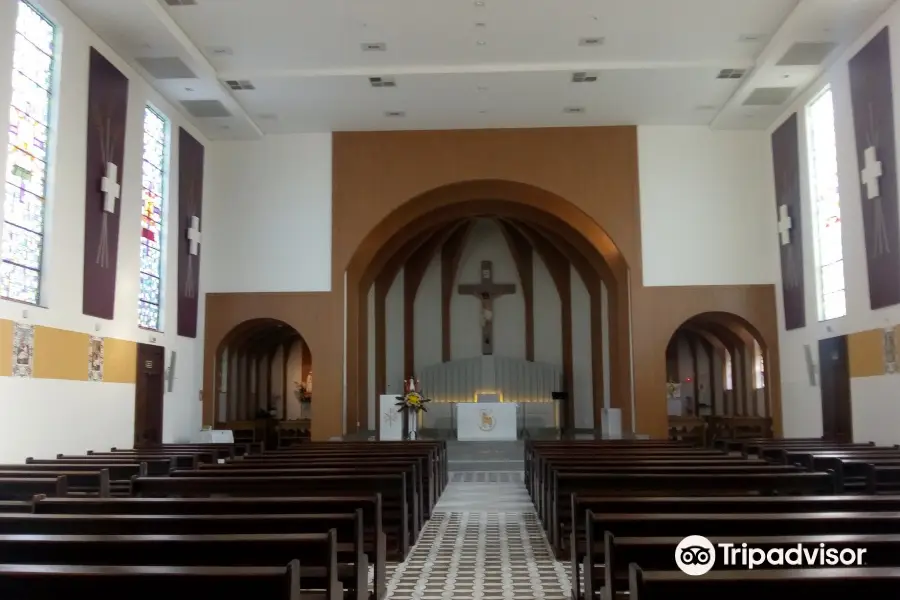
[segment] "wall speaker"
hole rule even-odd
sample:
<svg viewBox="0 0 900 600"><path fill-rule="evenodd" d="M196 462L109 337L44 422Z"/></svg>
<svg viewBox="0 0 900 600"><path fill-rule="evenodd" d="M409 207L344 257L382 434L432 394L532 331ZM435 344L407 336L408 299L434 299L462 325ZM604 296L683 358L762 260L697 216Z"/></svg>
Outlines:
<svg viewBox="0 0 900 600"><path fill-rule="evenodd" d="M166 378L167 382L167 392L172 393L174 388L175 373L177 353L173 350L170 354L169 365L167 370L167 374Z"/></svg>

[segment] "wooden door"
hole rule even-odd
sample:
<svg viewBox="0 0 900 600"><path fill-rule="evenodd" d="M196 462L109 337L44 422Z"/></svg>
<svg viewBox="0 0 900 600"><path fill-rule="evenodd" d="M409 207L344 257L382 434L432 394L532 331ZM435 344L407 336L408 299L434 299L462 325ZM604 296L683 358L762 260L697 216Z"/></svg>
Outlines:
<svg viewBox="0 0 900 600"><path fill-rule="evenodd" d="M139 343L137 353L137 380L135 402L135 416L134 439L135 446L158 444L162 443L163 423L164 373L164 347Z"/></svg>
<svg viewBox="0 0 900 600"><path fill-rule="evenodd" d="M852 441L852 415L847 336L839 336L819 341L819 361L823 427L823 435L825 439L846 442Z"/></svg>

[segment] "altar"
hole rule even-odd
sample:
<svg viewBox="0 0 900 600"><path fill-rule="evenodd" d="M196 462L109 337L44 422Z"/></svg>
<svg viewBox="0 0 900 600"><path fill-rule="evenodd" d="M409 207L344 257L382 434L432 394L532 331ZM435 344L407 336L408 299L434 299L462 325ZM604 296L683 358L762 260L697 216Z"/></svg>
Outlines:
<svg viewBox="0 0 900 600"><path fill-rule="evenodd" d="M457 439L461 441L515 441L518 437L518 403L486 403L468 402L456 404Z"/></svg>

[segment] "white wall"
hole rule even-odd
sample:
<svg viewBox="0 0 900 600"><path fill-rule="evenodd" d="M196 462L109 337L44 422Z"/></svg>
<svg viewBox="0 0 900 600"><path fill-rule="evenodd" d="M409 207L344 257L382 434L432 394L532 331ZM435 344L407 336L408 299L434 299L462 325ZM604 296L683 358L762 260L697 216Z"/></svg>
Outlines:
<svg viewBox="0 0 900 600"><path fill-rule="evenodd" d="M33 307L0 300L0 317L40 325L161 345L178 353L175 391L165 394L164 441L187 441L199 430L201 412L198 397L203 348L197 341L176 336L175 291L177 287L177 172L178 151L177 128L181 125L208 148L210 143L58 0L40 0L40 4L60 31L57 89L53 99L52 134L49 168L42 297L43 307ZM84 220L85 156L87 130L89 48L93 45L130 79L124 164L122 168L121 213L115 319L109 322L81 314ZM134 386L48 380L0 379L0 460L17 461L28 455L45 456L132 443ZM140 237L142 134L143 108L149 101L171 120L173 134L166 215L163 331L167 333L151 333L138 329L137 312ZM10 77L17 2L0 2L0 106L4 107L0 120L5 126L11 94ZM205 282L201 272L200 298L205 297Z"/></svg>
<svg viewBox="0 0 900 600"><path fill-rule="evenodd" d="M498 297L493 304L493 340L495 356L525 359L525 333L524 329L525 309L521 283L513 257L498 226L490 220L483 219L475 222L463 249L450 305L451 323L451 360L482 356L481 333L481 301L473 296L464 296L455 292L459 284L478 284L481 280L481 262L487 260L493 262L493 278L495 283L515 283L517 293Z"/></svg>
<svg viewBox="0 0 900 600"><path fill-rule="evenodd" d="M207 284L209 292L272 292L327 291L331 290L331 134L303 134L299 135L269 136L254 142L215 142L207 156L207 172L211 174L211 185L207 192L209 200L204 208L204 248L209 267Z"/></svg>
<svg viewBox="0 0 900 600"><path fill-rule="evenodd" d="M801 173L806 174L809 165L805 136L806 129L805 106L828 84L832 88L835 106L836 135L847 302L847 316L825 322L818 321L813 223L809 181L806 176L801 176L802 211L807 328L785 332L780 275L777 280L784 429L787 436L817 436L822 434L821 396L819 387L809 385L803 345L809 344L818 366L818 341L830 337L900 324L900 305L875 311L870 308L855 135L853 123L848 61L885 26L891 26L895 126L900 127L900 50L896 34L900 29L900 5L895 4L796 102L770 130L769 134L794 112L798 112L801 136ZM851 380L854 440L894 444L900 442L900 430L896 392L900 383L900 375ZM766 246L777 248L774 202L769 201ZM884 169L897 169L899 165L884 165ZM777 254L773 261L778 269Z"/></svg>
<svg viewBox="0 0 900 600"><path fill-rule="evenodd" d="M771 216L774 210L768 137L761 132L714 131L701 127L640 126L638 130L639 176L643 259L643 284L649 286L761 284L774 282L777 272L773 267L776 253L770 242Z"/></svg>

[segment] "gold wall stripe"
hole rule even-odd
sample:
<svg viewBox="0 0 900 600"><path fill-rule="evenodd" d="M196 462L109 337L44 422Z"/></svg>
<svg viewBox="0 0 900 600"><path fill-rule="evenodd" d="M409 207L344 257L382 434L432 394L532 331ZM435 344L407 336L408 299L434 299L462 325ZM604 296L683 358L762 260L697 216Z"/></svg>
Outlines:
<svg viewBox="0 0 900 600"><path fill-rule="evenodd" d="M14 325L12 321L0 319L0 376L11 376L12 370L12 356L13 334Z"/></svg>
<svg viewBox="0 0 900 600"><path fill-rule="evenodd" d="M104 356L103 379L104 383L126 383L131 384L136 383L136 377L137 343L133 341L122 340L113 338L104 338Z"/></svg>
<svg viewBox="0 0 900 600"><path fill-rule="evenodd" d="M849 369L851 378L873 377L885 375L884 354L884 338L883 329L877 329L854 333L848 336Z"/></svg>
<svg viewBox="0 0 900 600"><path fill-rule="evenodd" d="M33 378L87 381L88 377L88 352L89 334L39 326L35 326L34 331L34 357Z"/></svg>

